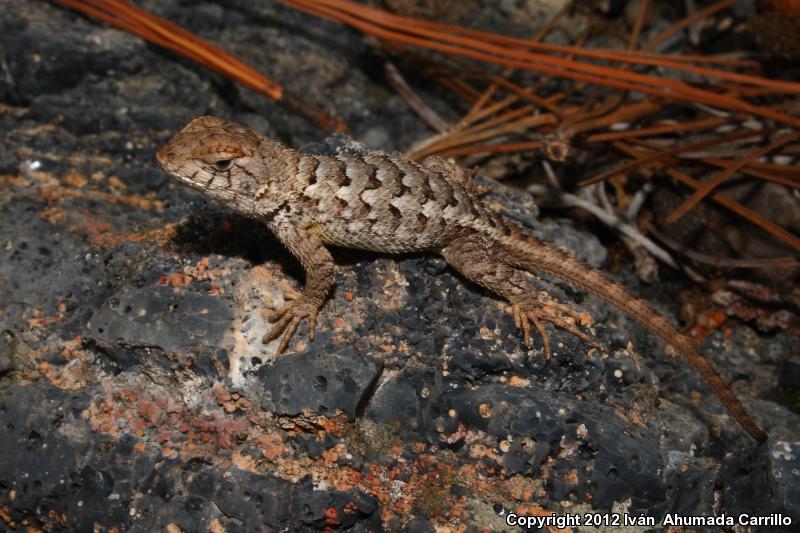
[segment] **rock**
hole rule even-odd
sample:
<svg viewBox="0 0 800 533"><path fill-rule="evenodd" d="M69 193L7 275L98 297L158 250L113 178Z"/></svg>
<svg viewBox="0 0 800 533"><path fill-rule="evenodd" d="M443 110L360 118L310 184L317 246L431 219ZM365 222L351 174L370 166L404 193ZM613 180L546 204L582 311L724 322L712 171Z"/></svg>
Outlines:
<svg viewBox="0 0 800 533"><path fill-rule="evenodd" d="M219 298L185 290L159 286L136 289L123 289L110 298L87 324L87 338L108 343L121 342L131 345L147 345L161 348L166 351L176 351L200 344L214 346L220 343L233 316L231 307Z"/></svg>
<svg viewBox="0 0 800 533"><path fill-rule="evenodd" d="M380 376L382 368L381 362L373 359L353 354L323 353L304 353L293 357L283 357L270 366L262 366L259 372L260 384L263 388L262 408L280 415L297 416L305 412L328 416L339 410L352 420L361 414Z"/></svg>
<svg viewBox="0 0 800 533"><path fill-rule="evenodd" d="M17 367L16 363L12 358L12 357L16 348L15 344L15 339L11 332L5 331L0 334L0 378Z"/></svg>
<svg viewBox="0 0 800 533"><path fill-rule="evenodd" d="M336 249L337 285L319 315L315 341L308 340L305 322L281 357L260 340L270 326L265 314L302 288L303 271L260 222L241 218L180 185L157 167L153 153L193 116L210 114L241 121L286 143L318 154L364 148L344 137L329 139L302 117L187 60L52 3L0 1L0 24L5 36L0 54L0 230L0 517L1 529L55 531L228 531L328 529L358 531L506 528L499 511L519 509L539 513L627 509L652 515L777 512L796 517L798 417L772 394L783 367L790 388L796 342L787 332L767 337L743 327L707 338L704 349L775 440L760 449L744 434L685 361L670 356L661 344L599 300L551 279L530 279L538 288L593 317L592 333L605 350L594 350L563 330L550 332L555 358L545 364L540 338L527 350L502 302L458 276L440 259L421 254L398 257ZM357 33L274 2L187 2L143 0L139 5L199 33L350 125L355 139L403 149L431 132L375 72L382 60ZM486 202L598 267L607 254L599 240L574 228L542 220L530 195L486 180L491 187ZM529 37L540 24L534 2L510 2L505 12L482 0L470 0L470 8L449 9L444 15ZM641 291L668 315L681 283L666 281ZM410 80L436 111L454 122L460 116L436 87Z"/></svg>
<svg viewBox="0 0 800 533"><path fill-rule="evenodd" d="M500 463L507 467L509 474L521 473L530 474L539 470L543 462L561 449L574 450L553 463L554 475L548 481L550 491L556 499L567 498L569 493L585 494L599 507L611 506L614 501L630 500L630 511L635 512L646 511L654 517L664 510L663 500L666 488L658 473L662 457L648 430L638 431L629 427L611 410L572 400L558 394L524 390L497 385L488 385L473 389L451 388L436 401L439 420L455 419L473 431L480 430L496 437L499 442L522 443L511 447L503 454ZM588 472L588 477L576 483L567 473Z"/></svg>
<svg viewBox="0 0 800 533"><path fill-rule="evenodd" d="M739 513L746 513L753 516L768 516L774 514L779 514L791 519L796 524L800 518L799 500L800 476L798 468L800 444L796 442L776 441L768 443L752 453L729 457L722 465L723 495L726 502Z"/></svg>

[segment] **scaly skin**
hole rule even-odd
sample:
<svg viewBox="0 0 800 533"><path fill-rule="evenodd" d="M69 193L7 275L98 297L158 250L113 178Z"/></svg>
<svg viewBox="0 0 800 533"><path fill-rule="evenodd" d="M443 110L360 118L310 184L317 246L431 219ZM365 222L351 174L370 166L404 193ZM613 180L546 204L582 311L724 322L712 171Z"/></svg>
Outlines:
<svg viewBox="0 0 800 533"><path fill-rule="evenodd" d="M302 319L308 319L309 338L313 339L316 317L334 283L334 262L325 245L332 245L391 253L425 251L440 254L450 265L468 279L511 302L515 325L523 330L525 345L531 347L531 325L543 336L545 355L550 358L550 345L544 322L566 330L588 342L594 342L579 328L590 320L548 297L529 284L524 273L542 271L565 280L615 306L681 352L709 384L739 423L759 442L768 436L757 426L719 374L688 337L677 331L666 319L619 284L551 244L539 239L516 223L488 209L474 193L468 174L455 164L433 156L418 164L398 155L372 151L332 156L301 154L244 127L209 116L193 120L158 152L157 159L164 169L185 184L245 216L263 221L298 259L306 273L306 284L301 297L272 313L273 328L264 336L264 343L280 337L279 353L284 351Z"/></svg>

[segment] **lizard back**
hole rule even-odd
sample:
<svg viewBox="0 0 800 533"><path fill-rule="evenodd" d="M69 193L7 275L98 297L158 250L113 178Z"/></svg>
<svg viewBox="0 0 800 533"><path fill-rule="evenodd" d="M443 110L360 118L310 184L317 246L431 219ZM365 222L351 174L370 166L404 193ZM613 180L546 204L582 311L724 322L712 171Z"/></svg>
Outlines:
<svg viewBox="0 0 800 533"><path fill-rule="evenodd" d="M472 222L482 216L482 210L464 187L436 170L393 155L375 151L367 151L359 154L339 154L335 156L301 155L298 161L296 177L301 184L305 223L312 234L327 244L392 253L397 253L439 249Z"/></svg>

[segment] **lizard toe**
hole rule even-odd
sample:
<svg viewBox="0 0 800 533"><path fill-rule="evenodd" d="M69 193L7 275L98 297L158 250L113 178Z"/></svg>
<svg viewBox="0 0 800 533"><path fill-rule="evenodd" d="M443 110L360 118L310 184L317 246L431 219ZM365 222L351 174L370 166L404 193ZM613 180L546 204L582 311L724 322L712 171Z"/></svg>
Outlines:
<svg viewBox="0 0 800 533"><path fill-rule="evenodd" d="M302 318L295 315L292 316L290 321L283 332L279 346L276 352L278 354L283 353L288 346L291 339L298 327L302 319Z"/></svg>
<svg viewBox="0 0 800 533"><path fill-rule="evenodd" d="M277 319L277 323L274 324L267 334L262 338L262 342L266 344L279 337L286 328L294 316L285 312L283 314L274 316L273 322Z"/></svg>
<svg viewBox="0 0 800 533"><path fill-rule="evenodd" d="M276 352L280 354L287 348L290 341L303 319L308 319L308 330L309 340L313 340L316 326L318 312L320 306L306 300L302 297L272 312L269 317L271 322L275 322L269 332L262 338L262 342L266 344L280 337L280 343Z"/></svg>
<svg viewBox="0 0 800 533"><path fill-rule="evenodd" d="M522 330L524 343L527 348L532 347L531 332L531 324L534 327L542 340L545 361L549 362L552 357L551 337L544 323L549 323L556 328L561 329L577 337L584 342L596 348L600 348L599 343L579 328L591 322L586 317L586 313L577 312L565 305L555 301L547 295L542 296L538 295L535 300L524 302L517 302L512 305L512 311L515 327Z"/></svg>

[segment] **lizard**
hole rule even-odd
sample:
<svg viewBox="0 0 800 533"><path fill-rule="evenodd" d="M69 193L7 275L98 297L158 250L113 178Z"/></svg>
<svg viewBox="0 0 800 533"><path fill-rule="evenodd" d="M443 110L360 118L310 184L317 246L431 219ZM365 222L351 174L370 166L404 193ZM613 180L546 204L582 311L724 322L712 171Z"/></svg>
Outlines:
<svg viewBox="0 0 800 533"><path fill-rule="evenodd" d="M397 254L411 252L436 253L465 278L509 302L515 327L522 330L525 347L531 348L533 327L543 340L545 358L549 361L551 350L546 324L563 329L587 342L595 343L580 327L588 325L590 318L555 300L528 282L527 273L541 272L563 280L611 304L683 354L705 380L740 425L759 443L767 439L716 369L691 340L648 304L600 271L488 207L477 194L469 173L452 161L434 155L416 163L400 155L374 151L320 155L301 153L244 126L208 115L191 121L155 154L162 168L181 182L246 217L261 221L300 262L307 279L301 295L269 313L271 328L262 341L266 343L281 338L277 353L283 353L302 320L307 320L309 338L313 341L317 317L335 283L335 264L327 245Z"/></svg>

